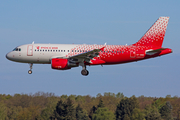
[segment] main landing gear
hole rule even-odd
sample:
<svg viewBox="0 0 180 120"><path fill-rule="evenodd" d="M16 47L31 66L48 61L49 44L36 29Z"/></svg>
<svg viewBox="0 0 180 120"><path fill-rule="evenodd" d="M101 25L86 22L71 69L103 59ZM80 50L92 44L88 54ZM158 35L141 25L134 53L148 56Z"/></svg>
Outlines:
<svg viewBox="0 0 180 120"><path fill-rule="evenodd" d="M87 76L89 73L89 71L85 69L81 71L81 74L85 76Z"/></svg>
<svg viewBox="0 0 180 120"><path fill-rule="evenodd" d="M33 63L28 64L30 65L30 70L27 72L30 74L32 74L32 69Z"/></svg>
<svg viewBox="0 0 180 120"><path fill-rule="evenodd" d="M82 75L86 76L90 73L88 72L90 71L86 70L86 66L84 65L81 67L83 68L81 72Z"/></svg>

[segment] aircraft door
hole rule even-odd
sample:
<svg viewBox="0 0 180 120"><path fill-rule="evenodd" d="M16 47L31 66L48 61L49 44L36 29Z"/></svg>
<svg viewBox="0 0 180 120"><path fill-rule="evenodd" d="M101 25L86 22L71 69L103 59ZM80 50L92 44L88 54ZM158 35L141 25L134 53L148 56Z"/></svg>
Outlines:
<svg viewBox="0 0 180 120"><path fill-rule="evenodd" d="M28 45L27 48L27 56L33 56L33 45Z"/></svg>
<svg viewBox="0 0 180 120"><path fill-rule="evenodd" d="M136 56L136 51L130 51L130 58L135 58Z"/></svg>

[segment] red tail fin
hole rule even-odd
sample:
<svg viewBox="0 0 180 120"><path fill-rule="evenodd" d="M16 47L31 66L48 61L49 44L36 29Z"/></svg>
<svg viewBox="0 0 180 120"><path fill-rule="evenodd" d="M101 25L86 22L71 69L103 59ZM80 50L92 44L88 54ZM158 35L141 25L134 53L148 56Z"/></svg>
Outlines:
<svg viewBox="0 0 180 120"><path fill-rule="evenodd" d="M152 26L145 34L137 43L136 43L132 45L139 46L150 46L157 47L161 47L164 39L165 34L169 19L169 17L160 17Z"/></svg>

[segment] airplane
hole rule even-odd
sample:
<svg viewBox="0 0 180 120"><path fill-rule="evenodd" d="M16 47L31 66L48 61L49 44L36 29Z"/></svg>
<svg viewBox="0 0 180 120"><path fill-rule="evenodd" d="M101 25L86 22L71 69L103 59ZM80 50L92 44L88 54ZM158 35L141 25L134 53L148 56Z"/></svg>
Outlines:
<svg viewBox="0 0 180 120"><path fill-rule="evenodd" d="M133 44L129 45L106 45L106 43L103 45L99 45L93 44L95 45L79 44L34 44L36 43L22 45L17 47L10 52L6 54L6 58L9 60L17 62L25 63L29 63L30 67L29 74L32 74L32 68L33 64L51 64L51 68L53 69L60 70L68 70L74 67L82 66L82 69L81 74L85 76L86 76L90 73L89 72L86 68L86 66L97 65L106 65L119 64L137 61L156 57L171 53L173 52L170 48L166 48L162 47L163 42L165 34L169 19L169 17L159 17L159 18L144 35L139 41Z"/></svg>

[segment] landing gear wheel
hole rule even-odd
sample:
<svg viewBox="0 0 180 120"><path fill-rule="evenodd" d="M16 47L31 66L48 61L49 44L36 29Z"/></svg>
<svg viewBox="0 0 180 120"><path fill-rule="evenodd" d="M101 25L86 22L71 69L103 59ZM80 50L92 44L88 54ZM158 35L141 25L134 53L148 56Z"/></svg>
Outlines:
<svg viewBox="0 0 180 120"><path fill-rule="evenodd" d="M28 73L31 74L32 74L32 70L29 70Z"/></svg>
<svg viewBox="0 0 180 120"><path fill-rule="evenodd" d="M30 70L27 72L30 74L32 74L32 69L33 63L29 63L30 67Z"/></svg>
<svg viewBox="0 0 180 120"><path fill-rule="evenodd" d="M85 76L87 76L89 73L89 71L85 69L81 71L81 74Z"/></svg>

